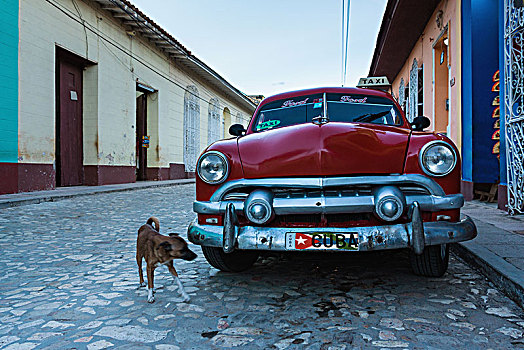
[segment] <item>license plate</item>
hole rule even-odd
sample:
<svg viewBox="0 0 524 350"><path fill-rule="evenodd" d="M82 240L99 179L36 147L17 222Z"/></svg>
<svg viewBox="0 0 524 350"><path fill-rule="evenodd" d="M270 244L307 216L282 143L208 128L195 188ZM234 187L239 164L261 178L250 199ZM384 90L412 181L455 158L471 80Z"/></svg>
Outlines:
<svg viewBox="0 0 524 350"><path fill-rule="evenodd" d="M326 232L305 233L299 232L288 232L286 235L286 249L291 250L338 250L359 251L359 238L358 233L348 233Z"/></svg>

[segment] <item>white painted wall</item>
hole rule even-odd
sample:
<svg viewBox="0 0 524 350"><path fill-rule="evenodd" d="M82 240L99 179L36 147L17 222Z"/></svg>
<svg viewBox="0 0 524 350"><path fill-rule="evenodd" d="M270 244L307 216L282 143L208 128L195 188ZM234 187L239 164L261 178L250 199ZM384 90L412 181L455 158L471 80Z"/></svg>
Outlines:
<svg viewBox="0 0 524 350"><path fill-rule="evenodd" d="M81 23L80 17L71 0L21 0L20 5L19 124L19 162L38 163L54 163L55 156L55 46L58 45L96 63L84 71L84 165L114 165L135 166L136 80L148 84L159 91L152 97L157 99L155 106L157 117L148 117L148 129L153 141L148 151L148 167L168 167L170 163L183 163L183 128L184 90L171 81L177 82L181 86L196 85L200 96L200 149L207 147L208 101L217 97L222 111L226 106L234 116L239 112L244 116L250 116L251 111L244 109L178 67L162 53L140 36L129 37L120 23L92 2L76 0L81 15L86 24L86 31Z"/></svg>

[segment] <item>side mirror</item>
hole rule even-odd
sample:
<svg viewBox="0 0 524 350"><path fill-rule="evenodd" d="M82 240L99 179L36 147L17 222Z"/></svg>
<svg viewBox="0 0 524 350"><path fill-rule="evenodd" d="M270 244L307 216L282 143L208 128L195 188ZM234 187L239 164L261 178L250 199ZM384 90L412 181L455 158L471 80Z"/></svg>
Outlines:
<svg viewBox="0 0 524 350"><path fill-rule="evenodd" d="M410 125L411 125L411 129L415 131L424 131L422 130L430 126L430 119L424 116L419 116L415 118L414 119Z"/></svg>
<svg viewBox="0 0 524 350"><path fill-rule="evenodd" d="M246 131L246 129L240 124L234 124L230 126L229 131L230 135L235 136L242 136Z"/></svg>

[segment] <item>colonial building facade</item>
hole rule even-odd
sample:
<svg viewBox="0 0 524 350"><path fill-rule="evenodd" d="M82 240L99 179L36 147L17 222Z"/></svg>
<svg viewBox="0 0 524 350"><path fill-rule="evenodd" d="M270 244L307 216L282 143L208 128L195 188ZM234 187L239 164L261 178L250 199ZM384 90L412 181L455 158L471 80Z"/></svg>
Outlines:
<svg viewBox="0 0 524 350"><path fill-rule="evenodd" d="M4 23L0 40L0 92L6 101L0 105L0 170L2 177L0 193L8 193L48 189L58 186L93 185L192 177L198 155L209 144L228 135L229 125L236 123L247 124L255 108L252 101L184 47L172 36L126 0L6 0L0 10Z"/></svg>
<svg viewBox="0 0 524 350"><path fill-rule="evenodd" d="M523 126L524 120L523 103L524 79L522 74L524 26L524 9L519 4L521 0L441 0L422 1L410 0L389 0L378 37L370 71L370 76L385 75L392 81L392 93L403 107L410 120L421 114L430 118L432 131L446 134L458 145L462 156L462 192L467 200L477 197L491 199L498 194L499 208L515 213L524 213L524 139Z"/></svg>

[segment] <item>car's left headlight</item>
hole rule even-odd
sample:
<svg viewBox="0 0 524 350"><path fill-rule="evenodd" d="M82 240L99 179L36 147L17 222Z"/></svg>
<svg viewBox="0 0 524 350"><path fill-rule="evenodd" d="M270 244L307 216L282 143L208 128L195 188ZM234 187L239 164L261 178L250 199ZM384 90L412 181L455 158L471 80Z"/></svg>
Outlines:
<svg viewBox="0 0 524 350"><path fill-rule="evenodd" d="M227 177L229 173L229 164L227 159L224 154L217 151L209 151L202 155L199 159L197 165L197 172L199 177L205 182L209 184L219 184L223 182Z"/></svg>
<svg viewBox="0 0 524 350"><path fill-rule="evenodd" d="M421 166L425 173L431 176L444 176L450 173L454 168L457 161L457 157L454 149L447 143L443 141L433 141L426 144L421 150L419 155L419 159Z"/></svg>

